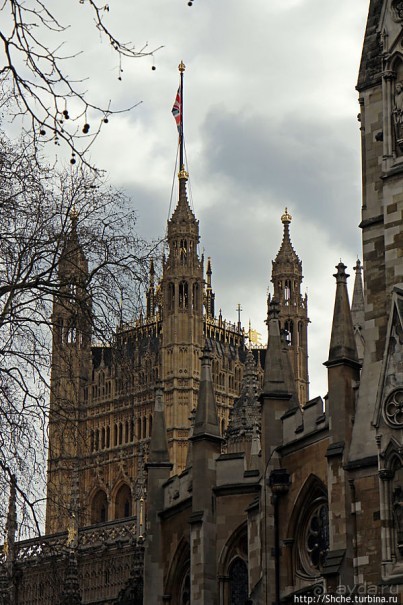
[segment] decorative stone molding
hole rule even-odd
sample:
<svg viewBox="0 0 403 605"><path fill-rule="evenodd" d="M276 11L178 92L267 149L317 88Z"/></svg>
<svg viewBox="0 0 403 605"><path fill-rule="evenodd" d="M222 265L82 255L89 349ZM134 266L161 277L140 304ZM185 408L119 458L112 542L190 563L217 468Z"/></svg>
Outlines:
<svg viewBox="0 0 403 605"><path fill-rule="evenodd" d="M401 0L392 0L391 11L392 17L395 22L403 22L403 1Z"/></svg>
<svg viewBox="0 0 403 605"><path fill-rule="evenodd" d="M301 563L306 574L313 577L317 576L324 562L329 546L329 534L328 505L326 499L324 498L318 498L311 503L306 512L299 535L297 539L299 548Z"/></svg>
<svg viewBox="0 0 403 605"><path fill-rule="evenodd" d="M380 470L379 471L379 476L382 481L389 481L393 478L394 474L394 471L390 469L382 469Z"/></svg>
<svg viewBox="0 0 403 605"><path fill-rule="evenodd" d="M403 388L398 388L391 392L384 402L383 410L384 418L388 425L394 428L399 429L403 428Z"/></svg>

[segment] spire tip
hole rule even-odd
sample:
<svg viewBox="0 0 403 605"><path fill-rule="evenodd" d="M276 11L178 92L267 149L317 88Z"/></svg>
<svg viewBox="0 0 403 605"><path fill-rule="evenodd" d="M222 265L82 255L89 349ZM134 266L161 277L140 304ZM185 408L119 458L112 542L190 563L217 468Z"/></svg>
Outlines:
<svg viewBox="0 0 403 605"><path fill-rule="evenodd" d="M288 211L287 207L285 207L285 211L283 215L281 216L281 220L283 224L290 224L292 220L292 216L288 213Z"/></svg>

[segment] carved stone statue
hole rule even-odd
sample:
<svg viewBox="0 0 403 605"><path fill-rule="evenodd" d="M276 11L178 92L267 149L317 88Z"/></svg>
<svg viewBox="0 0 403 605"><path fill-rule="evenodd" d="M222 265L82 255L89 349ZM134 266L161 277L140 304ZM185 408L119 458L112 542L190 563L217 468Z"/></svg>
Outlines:
<svg viewBox="0 0 403 605"><path fill-rule="evenodd" d="M395 105L393 111L393 116L395 127L396 138L397 144L402 152L403 150L403 82L397 82L395 88L395 94L394 99ZM403 17L403 1L401 2L402 8L402 19Z"/></svg>
<svg viewBox="0 0 403 605"><path fill-rule="evenodd" d="M392 499L393 507L393 515L396 534L397 544L400 554L403 554L403 490L401 486L397 486L393 491Z"/></svg>

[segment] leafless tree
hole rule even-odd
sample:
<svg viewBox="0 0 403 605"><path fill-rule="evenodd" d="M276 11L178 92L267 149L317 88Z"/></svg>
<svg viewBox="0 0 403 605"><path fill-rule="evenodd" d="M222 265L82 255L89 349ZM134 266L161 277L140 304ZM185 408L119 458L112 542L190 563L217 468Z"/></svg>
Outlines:
<svg viewBox="0 0 403 605"><path fill-rule="evenodd" d="M75 164L77 156L82 159L103 125L108 122L111 114L118 112L110 105L103 107L89 97L85 89L84 80L75 81L67 74L66 59L72 59L64 53L63 45L68 27L58 19L55 6L51 9L51 0L3 0L0 5L0 39L2 46L0 53L0 85L15 101L15 114L28 116L32 134L36 143L43 141L52 141L57 145L64 141L72 152L71 163ZM122 60L151 56L157 49L150 50L146 44L138 49L134 44L121 41L108 27L109 4L99 3L95 0L71 0L69 10L74 16L76 23L85 16L91 18L102 39L106 41L116 54L118 74L118 80L122 79ZM87 117L91 112L92 120Z"/></svg>
<svg viewBox="0 0 403 605"><path fill-rule="evenodd" d="M43 475L49 393L49 370L51 362L52 305L56 296L60 304L70 305L72 295L77 297L76 304L91 304L90 318L93 338L109 343L121 317L121 288L130 293L125 306L128 317L133 315L140 299L150 248L135 235L136 215L125 196L111 188L94 172L86 172L83 167L55 176L54 167L39 166L34 142L11 145L4 135L0 135L0 448L0 520L5 518L7 484L12 474L16 474L20 508L24 513L23 524L32 526L32 520L38 523L37 513L44 490ZM86 298L65 288L58 270L59 262L72 236L76 237L82 251L89 262L83 286ZM132 308L126 306L130 300Z"/></svg>

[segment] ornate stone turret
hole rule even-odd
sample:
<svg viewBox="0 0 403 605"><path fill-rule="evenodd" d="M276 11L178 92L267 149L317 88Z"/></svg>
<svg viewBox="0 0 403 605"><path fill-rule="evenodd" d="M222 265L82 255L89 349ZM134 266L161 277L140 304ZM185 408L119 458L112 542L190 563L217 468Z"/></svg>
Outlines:
<svg viewBox="0 0 403 605"><path fill-rule="evenodd" d="M260 432L261 422L261 406L258 398L259 386L257 369L252 352L248 350L245 363L244 372L240 397L236 400L230 414L230 419L228 428L226 433L228 452L245 452L248 460L251 453L252 442L257 437Z"/></svg>
<svg viewBox="0 0 403 605"><path fill-rule="evenodd" d="M64 530L67 524L69 512L66 504L72 501L73 474L77 468L78 460L84 449L84 432L79 430L79 404L84 398L83 392L88 380L88 376L91 365L91 337L92 319L91 300L87 292L88 264L78 236L78 213L74 208L70 214L71 228L63 248L59 263L59 292L54 298L52 318L53 331L49 427L49 436L46 531L50 533Z"/></svg>
<svg viewBox="0 0 403 605"><path fill-rule="evenodd" d="M199 258L197 248L199 241L199 224L189 204L186 190L188 174L183 167L179 174L179 198L178 203L168 223L168 238L169 253L163 267L162 289L163 293L163 307L162 377L164 388L168 436L171 459L176 462L175 470L180 471L186 467L188 418L197 401L198 382L200 374L200 355L203 339L203 263Z"/></svg>
<svg viewBox="0 0 403 605"><path fill-rule="evenodd" d="M283 239L278 254L272 264L272 281L274 288L274 298L278 301L279 309L280 329L286 331L289 345L289 354L296 385L296 392L300 405L304 405L309 398L307 331L309 322L307 308L307 295L301 296L302 270L302 264L291 243L289 227L292 219L286 208L281 218L283 225Z"/></svg>

